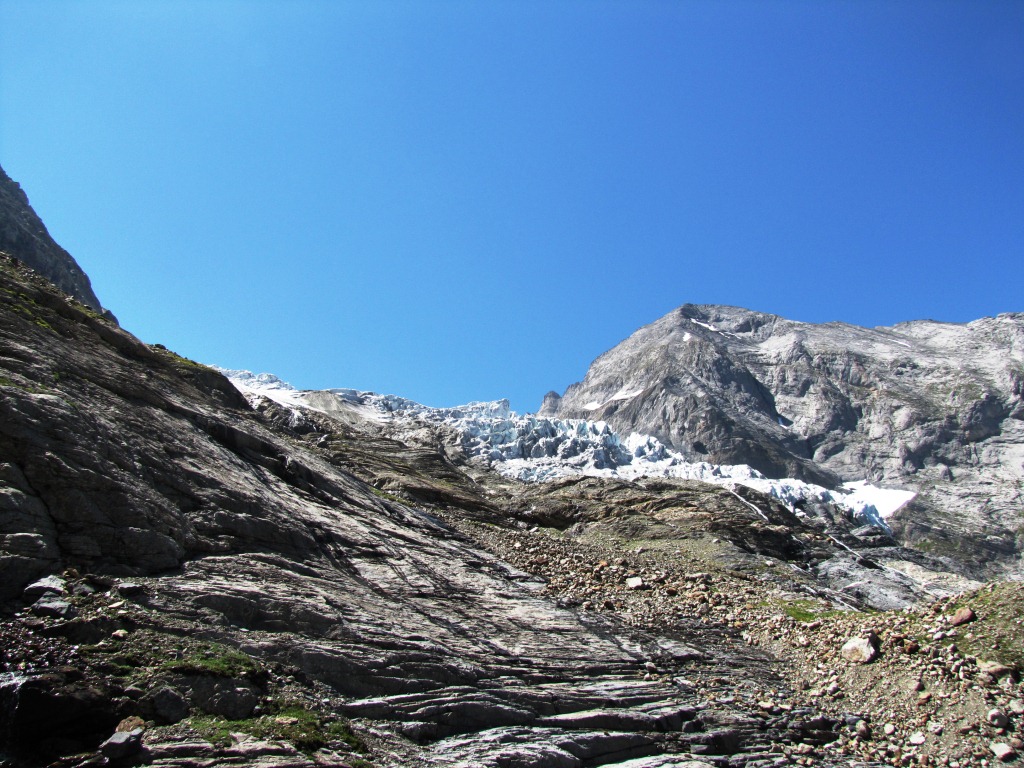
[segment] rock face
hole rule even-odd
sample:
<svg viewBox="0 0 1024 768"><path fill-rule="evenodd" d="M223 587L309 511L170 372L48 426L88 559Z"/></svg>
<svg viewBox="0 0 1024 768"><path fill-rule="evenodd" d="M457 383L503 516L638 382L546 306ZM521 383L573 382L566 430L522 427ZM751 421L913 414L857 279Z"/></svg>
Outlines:
<svg viewBox="0 0 1024 768"><path fill-rule="evenodd" d="M441 512L508 526L519 508L508 509L439 453L312 414L299 418L267 404L256 410L217 372L138 339L72 300L12 258L0 259L0 555L0 629L6 641L0 661L0 750L11 765L49 764L65 755L139 749L151 765L260 764L268 755L287 754L290 765L312 765L296 748L309 743L347 750L337 728L339 716L375 721L376 765L607 765L661 753L732 754L759 740L788 737L780 726L766 735L761 720L732 729L732 710L708 708L693 691L675 685L672 676L698 663L692 650L603 616L587 616L546 596L544 583L499 559L437 517ZM283 733L295 747L237 738L229 745L173 722L192 712L212 718L240 718L250 734ZM775 680L762 654L730 648L732 641L713 636L704 647L725 668ZM113 737L117 724L134 716L157 724L140 736ZM67 605L60 610L24 611L40 592ZM371 486L355 472L383 487L422 494L422 503ZM59 571L63 580L37 581ZM664 674L651 675L652 657Z"/></svg>
<svg viewBox="0 0 1024 768"><path fill-rule="evenodd" d="M0 251L15 257L48 279L63 291L97 312L103 311L100 302L93 291L88 277L71 256L52 239L43 223L31 208L26 195L18 183L13 181L0 167Z"/></svg>
<svg viewBox="0 0 1024 768"><path fill-rule="evenodd" d="M915 490L920 496L890 522L904 540L971 559L980 571L993 559L1020 569L1016 538L1024 476L1024 314L1006 314L961 325L928 321L906 322L890 328L867 329L841 323L809 324L733 307L685 305L639 331L595 361L582 382L570 386L560 400L546 396L545 408L561 418L603 419L623 435L633 431L650 434L689 457L726 464L747 463L771 477L794 476L832 487L839 481L869 480L877 485Z"/></svg>

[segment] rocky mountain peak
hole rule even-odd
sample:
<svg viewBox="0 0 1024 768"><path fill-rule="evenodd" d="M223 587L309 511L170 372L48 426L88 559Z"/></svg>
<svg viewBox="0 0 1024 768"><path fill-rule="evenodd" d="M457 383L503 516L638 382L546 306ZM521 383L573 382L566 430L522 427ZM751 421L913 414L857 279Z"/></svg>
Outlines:
<svg viewBox="0 0 1024 768"><path fill-rule="evenodd" d="M1020 313L1008 313L963 324L917 321L870 329L839 322L805 323L736 307L687 304L645 327L594 361L582 382L570 385L550 417L602 419L622 434L637 432L651 435L690 459L725 464L748 464L769 477L796 477L833 488L837 482L866 480L920 493L917 501L903 512L906 533L936 546L973 549L980 560L1019 561L1015 541L1024 462L1022 383L1024 379L1024 322Z"/></svg>
<svg viewBox="0 0 1024 768"><path fill-rule="evenodd" d="M27 196L18 183L12 180L0 166L0 251L17 259L48 279L63 291L97 312L104 311L99 300L93 291L89 278L69 253L55 242L40 219L30 205Z"/></svg>
<svg viewBox="0 0 1024 768"><path fill-rule="evenodd" d="M561 400L561 396L557 392L552 390L545 394L540 408L536 414L540 417L546 417L553 416L558 410Z"/></svg>

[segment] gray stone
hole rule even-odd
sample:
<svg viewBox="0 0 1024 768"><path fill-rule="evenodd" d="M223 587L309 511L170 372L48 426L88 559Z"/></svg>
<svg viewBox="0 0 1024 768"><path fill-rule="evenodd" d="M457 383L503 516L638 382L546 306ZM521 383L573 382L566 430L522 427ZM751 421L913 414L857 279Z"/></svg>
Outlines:
<svg viewBox="0 0 1024 768"><path fill-rule="evenodd" d="M67 594L67 588L65 580L55 575L51 575L27 585L23 591L23 596L27 599L34 600L46 594L59 595Z"/></svg>
<svg viewBox="0 0 1024 768"><path fill-rule="evenodd" d="M136 596L145 592L145 586L136 582L119 582L116 586L117 591L122 595L127 596Z"/></svg>
<svg viewBox="0 0 1024 768"><path fill-rule="evenodd" d="M34 603L30 608L33 613L39 616L53 617L64 619L71 619L78 615L77 609L70 603L52 594L46 594Z"/></svg>
<svg viewBox="0 0 1024 768"><path fill-rule="evenodd" d="M980 673L988 674L995 680L999 680L1007 676L1015 676L1016 670L1012 667L998 662L986 661L980 661L978 665Z"/></svg>
<svg viewBox="0 0 1024 768"><path fill-rule="evenodd" d="M253 711L259 702L259 698L251 689L243 687L228 687L219 689L207 699L201 703L202 708L209 713L222 716L230 720L239 720L246 719L252 715Z"/></svg>
<svg viewBox="0 0 1024 768"><path fill-rule="evenodd" d="M115 760L130 756L141 750L143 729L137 728L130 731L116 732L99 746L99 750L108 759Z"/></svg>
<svg viewBox="0 0 1024 768"><path fill-rule="evenodd" d="M188 702L183 695L171 687L162 687L149 696L155 713L158 718L167 723L176 723L188 716L190 709Z"/></svg>
<svg viewBox="0 0 1024 768"><path fill-rule="evenodd" d="M994 708L989 710L986 716L986 720L988 724L995 728L1005 728L1008 724L1009 720L1006 714L1000 709Z"/></svg>

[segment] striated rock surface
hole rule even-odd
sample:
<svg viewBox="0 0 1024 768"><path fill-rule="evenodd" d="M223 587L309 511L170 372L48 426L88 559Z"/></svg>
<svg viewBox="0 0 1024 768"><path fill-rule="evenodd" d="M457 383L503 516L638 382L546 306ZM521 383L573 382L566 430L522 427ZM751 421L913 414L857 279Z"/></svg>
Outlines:
<svg viewBox="0 0 1024 768"><path fill-rule="evenodd" d="M530 730L540 717L615 703L624 708L671 706L679 700L670 684L641 681L643 653L608 629L599 631L537 593L541 585L486 554L425 512L384 497L290 433L269 428L222 375L157 347L148 347L106 320L92 316L7 258L0 261L0 291L18 297L23 312L6 311L0 331L0 454L5 478L0 526L0 599L15 599L29 583L60 568L91 575L72 614L42 613L61 620L69 635L109 637L116 599L98 599L95 586L111 576L133 579L123 590L141 604L121 628L182 626L263 659L277 659L347 699L346 713L394 722L421 743L461 735L465 747L444 746L444 755L475 754L470 734L504 726ZM191 705L230 720L245 718L267 688L238 681L210 690L190 681ZM97 723L74 737L77 746L95 746L107 721L136 713L124 702L97 709ZM562 750L591 737L587 728L559 729L546 724L531 741ZM17 687L60 703L69 682L29 675ZM604 747L596 735L588 748L595 757L607 748L625 757L659 751L650 737ZM30 749L18 735L32 733L22 696L10 732L17 749Z"/></svg>
<svg viewBox="0 0 1024 768"><path fill-rule="evenodd" d="M68 252L61 247L52 239L43 223L30 206L26 195L18 183L12 180L0 166L0 251L16 258L44 276L63 291L97 312L103 311L99 300L93 291L88 277Z"/></svg>
<svg viewBox="0 0 1024 768"><path fill-rule="evenodd" d="M515 491L523 486L495 475L471 477L436 447L392 439L377 423L288 410L264 400L254 409L222 375L156 345L146 346L112 322L94 314L12 259L0 258L0 505L0 628L6 643L0 661L0 752L10 765L79 764L70 756L128 754L154 766L359 764L366 753L374 765L549 766L611 765L656 755L727 755L795 737L740 708L712 705L674 677L741 673L749 685L782 686L768 656L715 631L695 636L699 649L640 624L556 600L543 581L486 550L488 536L457 529L457 521L477 521L487 529L520 526L538 505ZM114 737L120 722L146 722L144 732ZM552 519L571 514L564 501L551 497ZM24 610L40 600L61 602L60 610ZM756 514L737 500L735 526ZM654 503L659 492L640 490L637 503ZM683 764L667 757L637 765ZM594 511L607 507L597 487Z"/></svg>
<svg viewBox="0 0 1024 768"><path fill-rule="evenodd" d="M916 491L919 497L889 521L904 541L969 559L980 573L995 563L1019 571L1019 514L1024 488L1024 314L1006 314L961 325L928 321L907 322L888 328L867 329L841 323L809 324L733 307L686 305L640 330L595 361L582 382L570 386L560 400L545 397L546 412L557 417L603 419L623 435L633 431L652 435L691 459L726 464L748 464L771 477L795 476L832 488L842 481L868 480L878 485Z"/></svg>

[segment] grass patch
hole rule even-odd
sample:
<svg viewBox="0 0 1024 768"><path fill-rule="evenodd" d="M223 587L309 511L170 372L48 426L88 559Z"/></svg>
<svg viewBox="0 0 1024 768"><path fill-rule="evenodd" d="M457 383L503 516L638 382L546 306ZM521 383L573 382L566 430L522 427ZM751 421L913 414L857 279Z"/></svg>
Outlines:
<svg viewBox="0 0 1024 768"><path fill-rule="evenodd" d="M776 603L777 607L787 616L796 621L806 623L834 615L838 612L833 609L827 608L821 603L814 600L803 598Z"/></svg>
<svg viewBox="0 0 1024 768"><path fill-rule="evenodd" d="M956 604L955 608L969 606L978 616L977 621L960 627L955 640L957 648L984 661L993 661L1013 667L1018 670L1024 670L1024 644L1019 640L1024 632L1024 583L1018 582L991 583Z"/></svg>
<svg viewBox="0 0 1024 768"><path fill-rule="evenodd" d="M370 490L372 494L380 498L402 504L407 504L407 501L397 496L384 491L371 485Z"/></svg>
<svg viewBox="0 0 1024 768"><path fill-rule="evenodd" d="M245 733L261 739L289 742L298 750L308 754L329 745L346 746L351 750L362 752L366 750L365 744L351 730L347 721L341 720L325 723L321 716L299 704L285 704L278 707L275 712L245 720L234 721L215 716L193 716L188 723L205 739L217 746L228 746L233 742L231 733ZM363 761L366 766L371 765Z"/></svg>
<svg viewBox="0 0 1024 768"><path fill-rule="evenodd" d="M170 350L160 343L152 344L150 348L168 359L174 364L195 370L206 371L214 371L208 366L180 355Z"/></svg>
<svg viewBox="0 0 1024 768"><path fill-rule="evenodd" d="M260 671L260 667L252 657L236 649L216 643L204 643L191 650L182 658L164 662L160 667L166 671L187 674L196 674L232 678L253 676Z"/></svg>
<svg viewBox="0 0 1024 768"><path fill-rule="evenodd" d="M10 298L9 308L14 312L30 320L39 327L52 332L56 332L54 328L44 319L40 317L37 311L40 308L37 302L30 296L22 292L16 294L11 290L5 289L4 291Z"/></svg>
<svg viewBox="0 0 1024 768"><path fill-rule="evenodd" d="M192 716L188 722L195 731L205 740L218 747L226 747L231 745L233 741L231 733L241 731L237 726L246 721L229 721L219 716Z"/></svg>
<svg viewBox="0 0 1024 768"><path fill-rule="evenodd" d="M52 394L54 390L49 390L45 388L30 384L26 385L18 382L6 376L0 376L0 386L4 386L14 388L30 394Z"/></svg>

